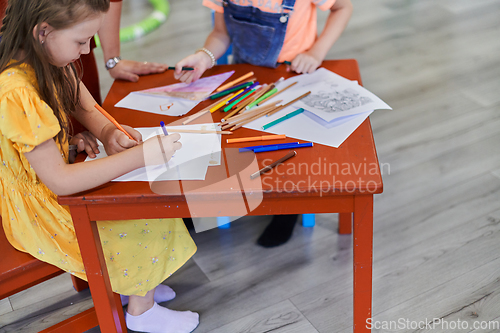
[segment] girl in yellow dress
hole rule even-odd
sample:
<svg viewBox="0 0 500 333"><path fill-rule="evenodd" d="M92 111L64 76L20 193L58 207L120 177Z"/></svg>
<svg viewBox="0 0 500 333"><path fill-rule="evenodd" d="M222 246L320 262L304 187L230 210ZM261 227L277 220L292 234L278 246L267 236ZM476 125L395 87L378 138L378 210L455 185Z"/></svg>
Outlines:
<svg viewBox="0 0 500 333"><path fill-rule="evenodd" d="M144 161L160 165L181 147L179 133L142 142L141 134L129 127L123 126L136 140L131 140L94 108L95 102L78 77L74 63L81 55L89 52L89 40L97 31L109 6L109 0L10 0L1 30L0 57L0 210L5 233L10 243L17 248L83 279L86 278L69 210L57 203L56 195L66 195L91 189L144 165ZM160 219L156 220L98 221L99 232L113 290L122 295L130 295L126 316L127 326L133 330L147 332L187 333L195 329L199 321L198 314L188 311L178 312L159 306L156 301L164 301L175 297L175 292L160 283L183 265L196 252L196 247L181 219ZM104 143L109 157L85 163L68 164L68 143L78 144L78 151L86 151L92 156L96 151L95 137ZM70 113L89 129L89 133L76 135L69 140L68 117Z"/></svg>

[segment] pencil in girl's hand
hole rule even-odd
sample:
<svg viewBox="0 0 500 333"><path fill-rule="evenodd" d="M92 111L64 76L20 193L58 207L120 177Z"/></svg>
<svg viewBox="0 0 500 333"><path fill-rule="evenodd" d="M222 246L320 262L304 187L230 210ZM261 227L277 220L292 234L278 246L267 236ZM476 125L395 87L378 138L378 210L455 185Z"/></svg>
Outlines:
<svg viewBox="0 0 500 333"><path fill-rule="evenodd" d="M114 118L98 104L97 103L93 106L99 111L111 122L121 131L125 134L132 140L136 141Z"/></svg>
<svg viewBox="0 0 500 333"><path fill-rule="evenodd" d="M162 120L160 123L160 125L165 136L168 136L168 133L166 129L165 124Z"/></svg>
<svg viewBox="0 0 500 333"><path fill-rule="evenodd" d="M254 73L252 72L250 72L246 74L237 79L230 82L218 88L216 91L217 92L224 90L247 78L253 75Z"/></svg>

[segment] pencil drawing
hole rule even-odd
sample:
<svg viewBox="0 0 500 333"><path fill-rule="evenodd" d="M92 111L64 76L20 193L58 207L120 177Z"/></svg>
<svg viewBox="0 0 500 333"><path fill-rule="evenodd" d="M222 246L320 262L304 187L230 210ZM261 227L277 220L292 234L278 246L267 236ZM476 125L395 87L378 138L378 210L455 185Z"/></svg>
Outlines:
<svg viewBox="0 0 500 333"><path fill-rule="evenodd" d="M353 89L349 88L346 88L342 90L337 90L338 85L330 83L330 87L327 89L314 92L302 100L306 105L328 113L347 111L366 104L373 102L369 97L361 95Z"/></svg>

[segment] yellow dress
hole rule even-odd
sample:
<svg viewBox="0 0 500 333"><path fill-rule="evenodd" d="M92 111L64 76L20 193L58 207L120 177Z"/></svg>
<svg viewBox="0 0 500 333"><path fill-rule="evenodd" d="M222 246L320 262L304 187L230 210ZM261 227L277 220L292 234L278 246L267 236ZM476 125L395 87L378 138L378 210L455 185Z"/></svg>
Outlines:
<svg viewBox="0 0 500 333"><path fill-rule="evenodd" d="M31 67L24 65L0 73L0 205L0 213L4 230L8 240L16 249L29 253L40 260L54 265L74 275L86 280L86 276L72 222L68 208L58 204L56 195L40 182L24 155L43 142L56 136L60 129L59 124L50 107L39 98L36 87L35 73ZM99 232L113 290L122 295L143 295L155 287L177 270L196 252L196 246L181 219L152 219L154 220L97 221ZM67 142L60 151L68 150Z"/></svg>

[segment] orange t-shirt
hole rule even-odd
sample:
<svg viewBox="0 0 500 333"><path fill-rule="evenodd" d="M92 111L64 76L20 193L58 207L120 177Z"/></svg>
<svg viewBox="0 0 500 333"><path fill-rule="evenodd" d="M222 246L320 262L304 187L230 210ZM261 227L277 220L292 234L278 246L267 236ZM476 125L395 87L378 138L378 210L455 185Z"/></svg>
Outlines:
<svg viewBox="0 0 500 333"><path fill-rule="evenodd" d="M282 49L278 57L278 62L291 61L299 54L304 52L311 48L317 37L317 19L316 6L325 11L332 7L336 0L296 0L293 12L290 16ZM253 6L265 12L280 13L281 9L282 0L228 0L237 5L244 6ZM219 13L223 13L222 0L203 0L203 5Z"/></svg>

